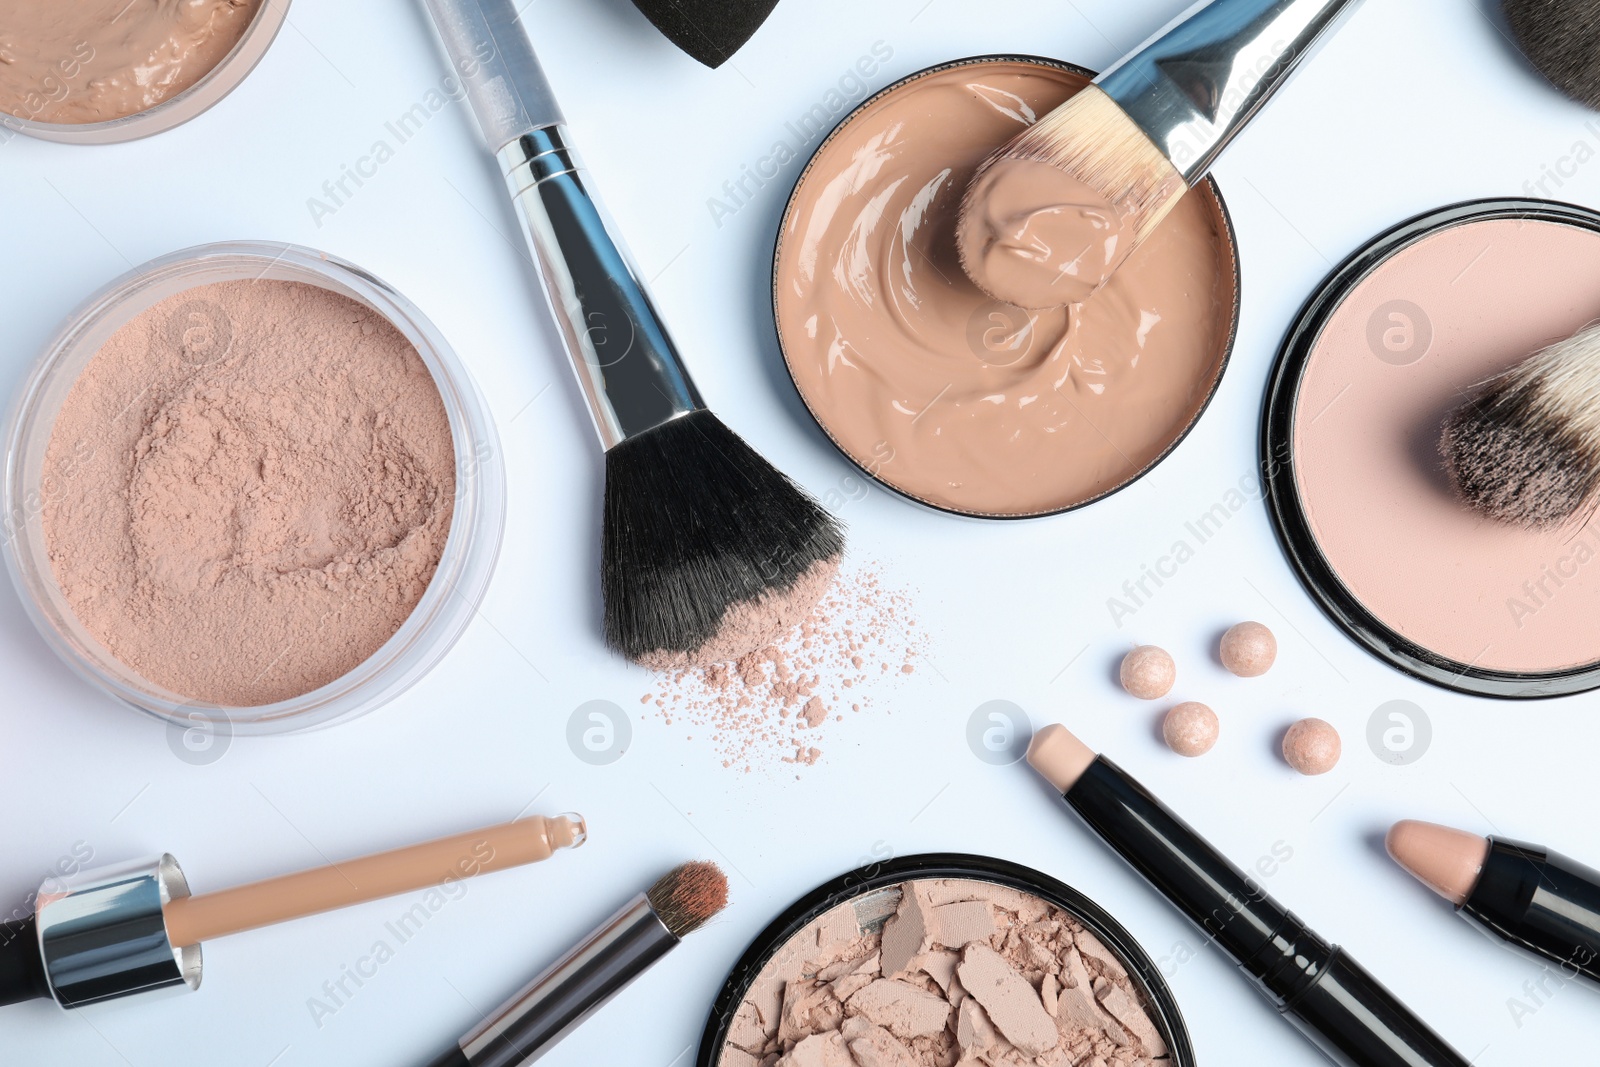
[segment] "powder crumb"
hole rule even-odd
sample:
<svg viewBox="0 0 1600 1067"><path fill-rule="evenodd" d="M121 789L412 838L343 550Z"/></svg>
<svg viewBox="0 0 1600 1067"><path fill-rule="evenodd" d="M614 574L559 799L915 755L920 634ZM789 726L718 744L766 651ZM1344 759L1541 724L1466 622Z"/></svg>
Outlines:
<svg viewBox="0 0 1600 1067"><path fill-rule="evenodd" d="M873 680L880 675L907 676L906 668L925 655L930 642L923 630L916 628L910 591L888 587L874 563L842 567L810 615L779 640L743 655L734 661L661 673L642 704L655 704L664 723L679 721L709 734L718 760L748 769L759 764L813 765L822 757L822 747L808 735L830 729L830 709L846 705L843 695L848 689L852 714L871 708L869 691L886 683ZM796 731L809 736L802 744ZM841 714L833 722L846 722Z"/></svg>
<svg viewBox="0 0 1600 1067"><path fill-rule="evenodd" d="M44 464L46 479L61 487L43 508L43 527L55 578L87 632L145 680L191 700L227 706L257 706L301 696L348 673L374 653L407 619L431 580L450 530L455 492L455 456L448 418L437 386L414 347L390 322L344 296L312 285L270 280L219 283L188 289L155 304L112 334L74 383L53 428Z"/></svg>
<svg viewBox="0 0 1600 1067"><path fill-rule="evenodd" d="M801 712L801 717L806 727L815 728L821 726L827 719L827 710L820 698L813 696L807 702Z"/></svg>

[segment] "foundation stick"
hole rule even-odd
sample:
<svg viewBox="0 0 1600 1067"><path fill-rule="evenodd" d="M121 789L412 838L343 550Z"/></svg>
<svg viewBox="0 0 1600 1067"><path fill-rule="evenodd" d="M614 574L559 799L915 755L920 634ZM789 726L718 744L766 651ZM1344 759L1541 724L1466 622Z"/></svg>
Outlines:
<svg viewBox="0 0 1600 1067"><path fill-rule="evenodd" d="M1457 913L1499 939L1530 955L1557 964L1562 980L1581 977L1600 985L1600 872L1538 846L1492 837L1486 838L1429 823L1407 820L1393 826L1385 842L1392 858L1415 877L1456 906Z"/></svg>
<svg viewBox="0 0 1600 1067"><path fill-rule="evenodd" d="M1058 790L1089 827L1233 959L1255 987L1332 1062L1343 1067L1468 1067L1468 1062L1342 950L1319 937L1128 774L1092 750L1060 725L1048 725L1035 735L1028 751L1028 763Z"/></svg>
<svg viewBox="0 0 1600 1067"><path fill-rule="evenodd" d="M533 817L200 896L172 900L163 908L171 944L179 947L314 914L437 886L449 881L537 862L549 858L555 851L580 845L587 836L583 821L576 816Z"/></svg>

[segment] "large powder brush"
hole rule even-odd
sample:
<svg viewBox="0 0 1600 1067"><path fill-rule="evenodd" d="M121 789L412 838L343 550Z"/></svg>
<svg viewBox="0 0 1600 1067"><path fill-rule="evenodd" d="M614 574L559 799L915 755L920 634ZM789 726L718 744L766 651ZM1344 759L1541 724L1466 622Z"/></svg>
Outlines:
<svg viewBox="0 0 1600 1067"><path fill-rule="evenodd" d="M522 19L511 0L427 0L430 9L489 147L496 153L541 277L543 289L607 455L601 578L607 643L629 659L668 668L735 657L778 636L813 607L844 548L843 528L834 517L706 409L635 268L589 186L581 164L568 142L561 112L529 42Z"/></svg>
<svg viewBox="0 0 1600 1067"><path fill-rule="evenodd" d="M776 5L777 0L634 0L635 5L665 36L686 53L708 67L719 67L741 48L765 21Z"/></svg>
<svg viewBox="0 0 1600 1067"><path fill-rule="evenodd" d="M1600 497L1600 326L1593 325L1548 347L1482 385L1476 395L1446 418L1439 441L1444 467L1463 502L1494 520L1534 529L1556 529L1593 510Z"/></svg>
<svg viewBox="0 0 1600 1067"><path fill-rule="evenodd" d="M1600 109L1600 4L1593 0L1504 0L1504 11L1507 25L1527 60L1549 81L1572 99L1595 109Z"/></svg>

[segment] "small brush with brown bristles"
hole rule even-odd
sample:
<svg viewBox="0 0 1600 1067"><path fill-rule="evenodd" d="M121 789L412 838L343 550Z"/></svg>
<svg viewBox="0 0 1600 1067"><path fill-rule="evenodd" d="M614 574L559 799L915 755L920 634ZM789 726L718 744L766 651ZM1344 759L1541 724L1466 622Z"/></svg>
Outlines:
<svg viewBox="0 0 1600 1067"><path fill-rule="evenodd" d="M632 900L582 942L490 1014L430 1067L521 1067L537 1060L690 934L704 926L728 905L728 881L716 864L696 860L673 869Z"/></svg>
<svg viewBox="0 0 1600 1067"><path fill-rule="evenodd" d="M986 195L981 179L1002 160L1045 163L1102 197L1119 215L1127 241L1119 262L1150 235L1191 187L1202 179L1221 152L1287 80L1302 60L1339 25L1360 0L1216 0L1184 14L1061 106L1028 127L979 169L961 209L964 220L978 212L973 197ZM1028 306L996 288L974 268L988 250L969 246L979 240L1006 242L1007 251L1050 267L1047 251L1013 233L975 234L964 224L958 229L962 265L991 296Z"/></svg>

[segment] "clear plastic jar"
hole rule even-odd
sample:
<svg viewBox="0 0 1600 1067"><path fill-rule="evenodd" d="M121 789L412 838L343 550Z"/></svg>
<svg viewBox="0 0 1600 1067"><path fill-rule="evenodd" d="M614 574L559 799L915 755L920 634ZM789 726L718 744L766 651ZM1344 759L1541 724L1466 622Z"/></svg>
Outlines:
<svg viewBox="0 0 1600 1067"><path fill-rule="evenodd" d="M381 705L415 684L453 646L479 607L499 553L505 522L506 496L501 446L484 398L443 338L415 306L379 279L340 259L300 246L271 243L222 243L192 248L161 257L115 280L80 307L46 348L24 382L7 422L0 531L7 568L28 614L48 643L78 674L124 702L177 726L244 735L295 731L347 720ZM42 518L49 488L44 479L44 460L56 419L77 377L116 331L156 303L198 286L227 281L266 279L306 283L342 294L389 320L415 348L437 385L451 430L456 461L456 495L450 532L431 582L401 628L370 657L343 677L297 698L251 707L222 707L188 699L155 686L120 661L86 631L62 593L48 559Z"/></svg>
<svg viewBox="0 0 1600 1067"><path fill-rule="evenodd" d="M254 18L232 50L210 71L189 88L152 107L125 117L94 123L50 123L0 112L0 127L46 141L79 144L106 144L133 141L169 130L196 117L216 104L240 84L260 62L287 19L290 0L264 0Z"/></svg>

